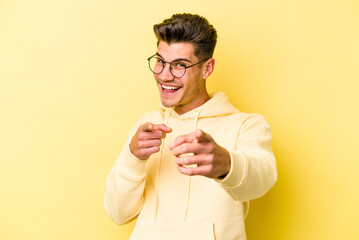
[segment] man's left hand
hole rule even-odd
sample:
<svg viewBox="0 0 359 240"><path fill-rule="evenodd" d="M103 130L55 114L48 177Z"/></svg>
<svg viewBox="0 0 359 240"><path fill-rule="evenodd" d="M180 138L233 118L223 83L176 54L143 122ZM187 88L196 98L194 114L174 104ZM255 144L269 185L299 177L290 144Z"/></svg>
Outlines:
<svg viewBox="0 0 359 240"><path fill-rule="evenodd" d="M178 166L178 170L183 174L191 176L192 175L200 175L212 178L217 178L226 176L230 169L231 165L229 152L224 148L217 144L209 134L199 129L194 132L184 135L178 136L170 148L175 156L177 157L176 162ZM197 164L197 167L185 167L192 164Z"/></svg>

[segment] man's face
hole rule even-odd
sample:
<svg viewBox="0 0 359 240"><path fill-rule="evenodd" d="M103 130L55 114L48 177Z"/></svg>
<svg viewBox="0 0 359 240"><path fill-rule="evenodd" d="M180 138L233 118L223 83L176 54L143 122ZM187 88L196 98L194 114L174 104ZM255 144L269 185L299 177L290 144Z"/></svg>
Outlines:
<svg viewBox="0 0 359 240"><path fill-rule="evenodd" d="M162 72L154 75L160 94L162 105L166 107L174 107L177 113L182 114L191 110L203 104L210 98L207 92L205 84L205 79L203 79L204 74L205 62L187 69L185 75L180 78L174 77L171 73L169 64L166 64ZM177 60L179 60L187 66L194 64L202 60L197 58L194 54L194 49L193 44L180 42L181 43L173 43L169 44L163 41L160 41L157 51L158 57L165 61L170 62Z"/></svg>

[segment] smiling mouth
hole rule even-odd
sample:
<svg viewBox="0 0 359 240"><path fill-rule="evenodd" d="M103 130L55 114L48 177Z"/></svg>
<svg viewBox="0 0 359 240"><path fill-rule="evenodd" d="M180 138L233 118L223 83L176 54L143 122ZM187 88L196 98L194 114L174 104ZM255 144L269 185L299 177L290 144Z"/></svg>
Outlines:
<svg viewBox="0 0 359 240"><path fill-rule="evenodd" d="M175 92L181 88L181 87L172 86L168 86L161 84L162 89L164 92L168 92L171 93Z"/></svg>

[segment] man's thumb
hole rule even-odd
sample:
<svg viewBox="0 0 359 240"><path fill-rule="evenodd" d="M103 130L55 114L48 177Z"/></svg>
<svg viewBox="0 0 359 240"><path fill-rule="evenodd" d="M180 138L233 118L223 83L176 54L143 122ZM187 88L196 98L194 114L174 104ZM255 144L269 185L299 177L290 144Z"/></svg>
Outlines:
<svg viewBox="0 0 359 240"><path fill-rule="evenodd" d="M149 122L148 122L144 124L143 129L144 131L149 132L153 130L153 124Z"/></svg>

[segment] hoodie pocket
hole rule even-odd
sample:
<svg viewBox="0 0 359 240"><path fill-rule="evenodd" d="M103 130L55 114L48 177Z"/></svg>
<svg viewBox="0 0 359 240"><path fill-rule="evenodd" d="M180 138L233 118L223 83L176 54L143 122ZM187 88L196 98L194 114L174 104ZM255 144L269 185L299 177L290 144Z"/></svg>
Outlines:
<svg viewBox="0 0 359 240"><path fill-rule="evenodd" d="M184 240L215 240L214 232L213 227L213 223L209 222L205 223L162 223L146 222L138 221L134 230L131 236L130 240Z"/></svg>

